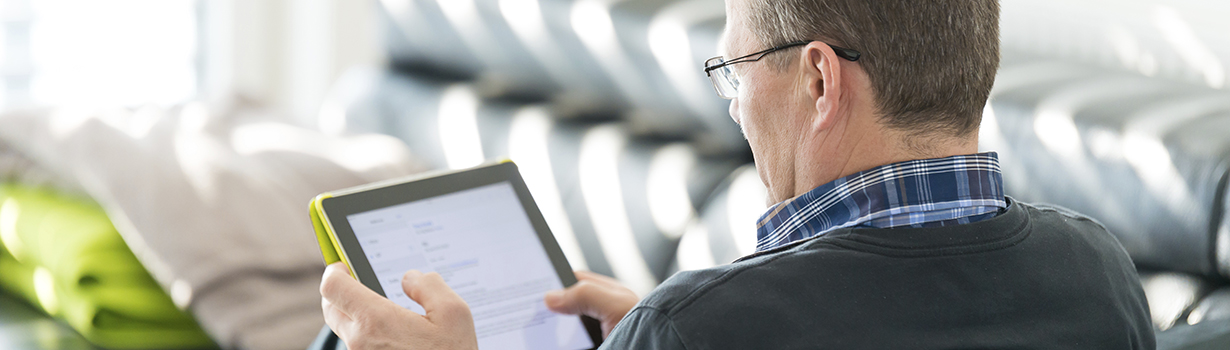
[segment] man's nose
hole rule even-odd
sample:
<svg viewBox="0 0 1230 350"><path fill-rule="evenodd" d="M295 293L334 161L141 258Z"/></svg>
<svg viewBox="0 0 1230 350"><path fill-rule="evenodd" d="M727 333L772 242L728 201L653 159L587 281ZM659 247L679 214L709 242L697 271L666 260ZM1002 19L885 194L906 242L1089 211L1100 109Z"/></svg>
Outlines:
<svg viewBox="0 0 1230 350"><path fill-rule="evenodd" d="M738 99L730 99L729 110L729 114L736 124L741 124L741 123L738 111Z"/></svg>

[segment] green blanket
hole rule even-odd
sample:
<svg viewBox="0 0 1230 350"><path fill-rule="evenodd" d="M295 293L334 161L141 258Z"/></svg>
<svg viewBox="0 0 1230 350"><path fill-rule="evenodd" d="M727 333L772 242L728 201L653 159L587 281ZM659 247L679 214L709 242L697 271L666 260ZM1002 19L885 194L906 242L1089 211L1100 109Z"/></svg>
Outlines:
<svg viewBox="0 0 1230 350"><path fill-rule="evenodd" d="M24 187L13 184L0 184L0 289L24 299L52 316L60 318L90 341L102 347L122 349L176 349L217 347L189 314L178 309L131 252L100 207L88 200L61 194L49 189Z"/></svg>

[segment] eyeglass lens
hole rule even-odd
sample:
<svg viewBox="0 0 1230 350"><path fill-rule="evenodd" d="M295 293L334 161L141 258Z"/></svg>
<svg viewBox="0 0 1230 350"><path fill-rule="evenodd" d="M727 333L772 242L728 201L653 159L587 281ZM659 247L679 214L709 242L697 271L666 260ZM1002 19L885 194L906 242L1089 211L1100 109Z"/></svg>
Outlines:
<svg viewBox="0 0 1230 350"><path fill-rule="evenodd" d="M730 66L724 66L710 71L710 78L719 96L726 99L732 99L738 96L737 89L739 85L737 74L732 70ZM722 64L725 61L720 58L713 58L706 62L706 66L713 66Z"/></svg>

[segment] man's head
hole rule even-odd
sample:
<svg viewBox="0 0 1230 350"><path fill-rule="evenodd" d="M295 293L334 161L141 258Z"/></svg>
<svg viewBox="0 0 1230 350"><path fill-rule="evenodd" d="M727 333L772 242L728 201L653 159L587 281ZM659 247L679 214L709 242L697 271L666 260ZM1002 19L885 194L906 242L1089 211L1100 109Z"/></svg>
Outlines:
<svg viewBox="0 0 1230 350"><path fill-rule="evenodd" d="M993 0L727 0L727 24L722 55L728 59L802 40L814 43L770 53L760 61L731 65L741 82L730 108L731 115L742 127L752 148L760 174L770 191L770 200L782 201L842 176L879 165L912 159L940 157L977 151L977 129L999 63L998 2ZM841 58L829 45L852 49L862 53L857 62Z"/></svg>

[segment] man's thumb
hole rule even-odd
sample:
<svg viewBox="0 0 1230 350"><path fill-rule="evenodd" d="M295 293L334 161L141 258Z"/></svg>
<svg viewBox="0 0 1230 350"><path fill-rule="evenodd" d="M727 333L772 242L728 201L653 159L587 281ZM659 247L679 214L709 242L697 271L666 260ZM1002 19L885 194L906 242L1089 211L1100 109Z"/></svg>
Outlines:
<svg viewBox="0 0 1230 350"><path fill-rule="evenodd" d="M402 281L403 290L407 296L422 306L426 312L426 317L434 322L444 321L449 322L460 322L468 318L470 311L465 301L459 296L447 285L439 274L434 272L425 274L415 270L411 270L404 275Z"/></svg>
<svg viewBox="0 0 1230 350"><path fill-rule="evenodd" d="M544 301L549 310L557 313L568 314L575 314L579 313L573 308L573 304L565 300L568 294L566 290L554 290L547 292L544 296Z"/></svg>
<svg viewBox="0 0 1230 350"><path fill-rule="evenodd" d="M599 314L602 308L598 302L603 299L601 296L602 292L599 287L587 281L581 281L567 289L551 291L544 295L544 301L549 310L557 313L568 314L584 314L592 317L599 318L605 316Z"/></svg>

